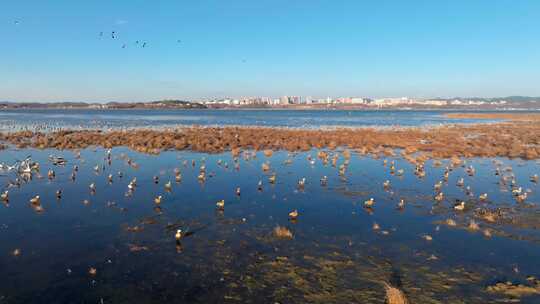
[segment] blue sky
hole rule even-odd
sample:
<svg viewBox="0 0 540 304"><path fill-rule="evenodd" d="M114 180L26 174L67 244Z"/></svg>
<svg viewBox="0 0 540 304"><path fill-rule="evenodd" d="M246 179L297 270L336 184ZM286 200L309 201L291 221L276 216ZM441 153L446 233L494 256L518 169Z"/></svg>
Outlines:
<svg viewBox="0 0 540 304"><path fill-rule="evenodd" d="M0 100L25 101L139 101L167 98L199 98L203 97L304 95L319 96L405 96L420 97L540 95L540 0L375 1L269 0L230 0L162 1L138 0L92 1L28 0L24 1L3 1L0 14ZM111 39L111 31L117 32L117 39Z"/></svg>

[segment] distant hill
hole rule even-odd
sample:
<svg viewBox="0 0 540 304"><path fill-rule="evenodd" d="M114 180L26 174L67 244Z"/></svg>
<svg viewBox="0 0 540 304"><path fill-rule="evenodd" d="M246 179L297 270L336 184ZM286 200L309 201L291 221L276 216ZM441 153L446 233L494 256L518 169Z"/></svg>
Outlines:
<svg viewBox="0 0 540 304"><path fill-rule="evenodd" d="M104 104L98 103L72 102L60 102L42 103L36 102L24 103L8 102L10 101L0 102L0 108L16 109L19 108L30 108L59 109L82 108L107 109L105 108L114 109L148 108L157 108L155 109L163 108L186 109L197 109L206 108L206 106L198 103L180 100L161 100L163 101L140 102L109 102Z"/></svg>
<svg viewBox="0 0 540 304"><path fill-rule="evenodd" d="M478 97L463 97L443 98L439 98L436 100L444 100L448 101L457 100L467 101L468 100L473 101L496 102L506 101L506 102L511 104L522 103L540 102L540 97L520 96L509 96L505 97L496 97L492 98Z"/></svg>
<svg viewBox="0 0 540 304"><path fill-rule="evenodd" d="M97 103L75 102L56 102L46 103L40 102L22 103L6 101L0 101L0 109L27 109L31 108L40 109L203 109L209 107L201 103L183 100L170 99L144 102L119 102ZM492 98L478 97L433 98L425 101L434 101L432 100L444 101L443 105L436 105L443 108L475 109L540 109L540 97L520 96L508 96L506 97L496 97ZM428 108L433 106L428 103L423 105L420 98L418 105L412 105L416 108ZM273 106L250 105L246 105L242 107L269 108L273 108ZM316 107L321 106L321 104L315 104L306 107ZM338 107L346 104L336 104ZM403 105L397 105L393 107L398 107Z"/></svg>
<svg viewBox="0 0 540 304"><path fill-rule="evenodd" d="M200 109L201 108L206 108L206 106L199 103L192 102L188 101L178 100L162 100L158 101L144 102L132 103L110 102L103 105L108 108L183 108L187 109L196 108Z"/></svg>

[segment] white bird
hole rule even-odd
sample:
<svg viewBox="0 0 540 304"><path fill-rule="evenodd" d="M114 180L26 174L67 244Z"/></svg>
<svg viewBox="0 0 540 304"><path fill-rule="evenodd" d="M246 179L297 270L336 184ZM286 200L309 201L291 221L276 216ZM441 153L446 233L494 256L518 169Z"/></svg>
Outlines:
<svg viewBox="0 0 540 304"><path fill-rule="evenodd" d="M369 198L371 199L364 201L364 207L365 207L369 208L373 206L375 202L373 198Z"/></svg>
<svg viewBox="0 0 540 304"><path fill-rule="evenodd" d="M298 219L297 218L299 215L298 211L296 209L292 211L289 214L289 218L292 220Z"/></svg>
<svg viewBox="0 0 540 304"><path fill-rule="evenodd" d="M9 191L7 190L5 191L0 195L0 199L5 202L7 202L9 199Z"/></svg>
<svg viewBox="0 0 540 304"><path fill-rule="evenodd" d="M136 186L136 178L132 178L134 179L128 184L128 189L130 190L134 190Z"/></svg>
<svg viewBox="0 0 540 304"><path fill-rule="evenodd" d="M34 205L39 205L40 203L40 196L38 195L37 194L34 198L30 199L30 203Z"/></svg>
<svg viewBox="0 0 540 304"><path fill-rule="evenodd" d="M171 181L168 181L164 186L167 191L169 191L173 188L172 187Z"/></svg>
<svg viewBox="0 0 540 304"><path fill-rule="evenodd" d="M302 189L304 188L306 179L304 178L303 178L299 180L298 183L298 187Z"/></svg>
<svg viewBox="0 0 540 304"><path fill-rule="evenodd" d="M463 211L465 208L465 203L466 202L462 201L461 202L454 205L454 209L459 211Z"/></svg>

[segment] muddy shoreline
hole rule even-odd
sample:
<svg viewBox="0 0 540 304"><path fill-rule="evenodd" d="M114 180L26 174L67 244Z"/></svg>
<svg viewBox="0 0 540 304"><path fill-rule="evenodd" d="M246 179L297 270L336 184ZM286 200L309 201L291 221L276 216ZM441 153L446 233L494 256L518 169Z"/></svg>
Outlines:
<svg viewBox="0 0 540 304"><path fill-rule="evenodd" d="M435 158L470 157L503 157L529 159L538 159L540 155L540 115L528 114L499 114L458 114L481 116L487 118L504 116L512 121L488 124L462 125L453 125L425 128L404 128L382 129L375 128L320 130L308 130L262 127L193 127L170 130L116 130L110 131L88 130L60 131L48 133L25 131L0 134L0 143L11 144L19 148L30 147L42 149L48 148L65 149L78 149L96 146L110 148L118 146L125 146L137 151L147 153L158 153L163 150L190 150L199 152L218 153L226 151L238 152L243 149L261 150L265 149L295 151L306 151L313 148L324 149L334 149L338 147L345 147L363 154L367 153L393 155L398 149L403 156L420 155Z"/></svg>
<svg viewBox="0 0 540 304"><path fill-rule="evenodd" d="M540 113L511 113L507 112L501 113L495 113L447 113L444 115L448 118L461 119L499 119L513 121L540 121Z"/></svg>

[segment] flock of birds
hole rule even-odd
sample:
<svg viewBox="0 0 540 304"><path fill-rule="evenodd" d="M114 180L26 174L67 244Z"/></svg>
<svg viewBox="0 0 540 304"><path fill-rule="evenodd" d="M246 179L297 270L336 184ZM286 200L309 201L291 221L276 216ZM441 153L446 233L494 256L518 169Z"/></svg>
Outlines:
<svg viewBox="0 0 540 304"><path fill-rule="evenodd" d="M99 31L99 37L102 39L108 36L110 39L114 40L118 40L119 36L117 31L111 31L109 36L106 32L101 31L100 33ZM145 48L150 45L147 41L143 40L135 40L131 45L135 46L136 47ZM121 44L121 48L123 49L127 48L130 44L125 42ZM176 42L177 44L181 44L183 40L177 39Z"/></svg>
<svg viewBox="0 0 540 304"><path fill-rule="evenodd" d="M16 178L9 181L0 195L0 200L9 205L10 197L9 187L20 187L29 182L34 176L39 179L43 178L40 173L40 164L28 157L11 165L0 162L0 172L15 172ZM458 200L452 204L446 198L443 187L448 186L449 176L458 166L463 168L468 176L474 176L477 172L472 165L450 164L444 168L441 179L433 185L434 193L433 197L434 205L440 205L444 202L449 202L452 210L457 213L462 213L469 210L469 200ZM511 167L502 168L503 163L496 163L495 175L500 177L499 184L504 187L508 187L517 203L523 203L527 200L530 189L524 190L517 182ZM336 168L340 177L346 178L349 166L350 155L343 152L343 162L338 166L339 152L331 153L320 151L316 157L307 156L308 163L314 166L316 158L320 159L324 165L331 163ZM473 208L479 203L488 203L488 193L482 193L476 199L470 186L466 185L464 177L459 177L455 186L464 191L473 202ZM51 155L48 160L53 165L47 172L47 178L53 181L56 177L54 166L66 166L68 162L64 157ZM214 177L216 172L208 172L205 158L203 158L198 169L197 180L203 184L208 177ZM397 168L394 160L389 161L385 159L382 166L389 169L389 176L402 177L406 170ZM185 232L182 227L175 227L174 239L176 242L177 250L181 251L180 241L191 233L188 228ZM268 183L275 184L278 178L276 172L271 173L272 167L268 161L261 164L262 171L267 173ZM29 198L29 203L36 213L41 213L45 211L39 194ZM137 178L133 177L127 185L126 197L132 197L138 186ZM377 204L373 197L363 201L363 207L370 215ZM415 165L414 174L421 179L427 175L423 162ZM292 234L287 228L278 226L275 230L278 238L283 235L287 238L292 238ZM302 215L298 209L292 209L288 214L288 219L293 223ZM296 183L297 191L304 191L307 181L306 177L302 177ZM179 183L183 180L182 172L179 168L174 168L174 182ZM79 170L79 166L73 165L69 179L75 182ZM226 200L220 200L215 203L215 208L221 213L226 207ZM383 191L393 192L391 180L385 180L382 184ZM481 225L472 218L467 228L471 230L479 230ZM105 170L105 163L96 165L92 169L98 175ZM95 194L98 190L97 183L93 182L88 185L89 194ZM126 160L129 166L137 168L138 164L126 156L122 155L118 158ZM170 193L173 189L173 181L167 180L163 186L165 191ZM106 150L105 162L110 166L112 162L112 150ZM158 206L162 203L164 198L161 193L154 197L153 203ZM256 152L245 151L242 156L247 160L256 157ZM396 205L397 209L402 210L407 207L405 199L401 198ZM384 235L390 232L382 230L379 224L375 222L371 228ZM319 181L320 185L324 187L328 185L328 176L322 176ZM240 170L239 156L233 157L234 169ZM530 182L539 183L539 176L535 174L530 176ZM225 168L229 168L229 164L219 159L216 164ZM257 190L262 191L265 183L261 179L257 183ZM456 221L449 217L445 223L450 226L456 226ZM109 173L106 177L108 183L113 183L115 176ZM56 194L57 199L62 199L63 189L57 189ZM420 236L428 241L432 241L433 237L427 233ZM241 196L241 187L236 187L234 191L235 195ZM483 229L484 236L491 237L490 229ZM160 178L157 174L152 180L156 184L160 183ZM118 170L116 177L120 179L124 177L124 173ZM12 254L16 256L21 254L20 249L15 249ZM91 267L89 273L95 276L96 269ZM293 158L289 157L284 164L291 164ZM183 163L185 167L189 166L189 161L184 159ZM196 161L191 159L191 166L196 168ZM75 158L80 159L80 152L77 152ZM83 204L89 204L88 200L84 200ZM115 203L108 202L109 207Z"/></svg>
<svg viewBox="0 0 540 304"><path fill-rule="evenodd" d="M110 39L117 40L119 39L119 34L118 32L113 30L113 31L108 32L100 31L99 33L99 37L101 38L110 37ZM135 40L132 45L136 47L145 48L149 46L149 43L145 40ZM21 20L15 20L14 19L13 24L17 26L21 24ZM121 47L123 49L127 48L130 44L128 43L123 43L122 42ZM181 45L182 41L182 40L177 38L176 43Z"/></svg>
<svg viewBox="0 0 540 304"><path fill-rule="evenodd" d="M23 183L31 180L34 174L40 177L40 164L29 157L21 161L17 161L12 165L0 163L0 171L15 171L17 176L14 181L10 181L6 187L20 187ZM499 166L495 169L495 175L501 176L499 183L503 185L509 185L512 194L518 203L525 203L531 190L525 190L517 184L516 178L512 173L511 168L505 168L504 172L511 172L505 175ZM436 182L433 187L435 192L433 198L436 203L441 203L446 199L443 190L443 185L448 183L450 173L454 170L454 166L450 165L444 168L442 179ZM339 176L345 176L349 165L350 156L346 157L343 163L337 167L338 153L334 154L330 160L330 154L320 151L318 157L322 159L325 164L331 161L333 166L338 168ZM395 160L390 161L384 160L383 165L389 167L391 176L401 176L405 173L403 169L396 169ZM197 178L200 182L204 182L208 175L213 176L215 172L207 173L205 159L199 168ZM465 186L464 177L457 178L456 186L463 190L469 198L474 196L470 186ZM67 161L64 157L51 155L48 160L55 166L65 166ZM37 195L30 199L30 203L37 212L43 212L40 196ZM468 208L466 200L459 200L453 204L452 209L456 211L464 211ZM426 175L424 164L420 163L415 166L414 174L421 179ZM128 184L126 196L132 196L137 186L137 180L135 176ZM376 204L374 197L364 201L363 205L369 212ZM180 168L174 168L174 180L178 183L183 180ZM470 176L474 176L476 171L473 165L465 166L465 172ZM306 183L306 177L297 180L297 189L304 190ZM79 167L75 164L69 177L73 182L76 178ZM9 202L9 190L4 190L1 194L0 199L4 202ZM47 172L47 178L51 180L56 177L56 171L51 167ZM268 177L269 184L276 184L277 175L274 171ZM382 185L385 191L391 191L392 187L390 180L385 180ZM289 212L289 218L293 220L298 219L299 213L296 209ZM488 193L481 193L476 201L483 202L488 201ZM164 190L171 193L173 186L169 179L164 185ZM112 150L108 149L106 153L106 161L110 166L112 159ZM263 162L262 171L267 172L271 170L270 162ZM91 194L95 194L97 190L96 184L93 182L88 185ZM222 211L225 207L225 201L221 200L216 203L216 208ZM405 199L400 199L397 205L397 209L404 209L406 205ZM163 195L156 195L153 202L158 206L162 201ZM326 186L328 182L328 176L323 176L320 180L320 186ZM97 173L105 169L105 165L97 165L92 169ZM530 175L530 182L539 183L538 174ZM234 157L234 169L240 170L238 158ZM263 180L259 180L256 188L261 192L263 188ZM114 176L110 173L107 177L107 182L112 184ZM218 159L218 165L228 168L228 164ZM237 196L241 196L241 190L238 186L234 191ZM248 152L244 153L246 160L255 155ZM58 189L55 196L60 199L62 195L62 190ZM315 159L309 155L308 160L310 164L314 165ZM153 176L154 183L159 184L159 176ZM129 158L127 161L129 165L138 166ZM124 174L119 171L116 175L121 179ZM195 167L196 163L193 159L190 164ZM185 160L183 164L187 166L189 161ZM293 162L289 158L286 162ZM181 230L177 231L181 236Z"/></svg>
<svg viewBox="0 0 540 304"><path fill-rule="evenodd" d="M129 48L128 47L132 46L136 48L147 48L151 45L150 44L147 40L134 40L136 41L128 42L123 42L119 45L123 49ZM119 32L115 30L111 30L111 31L106 32L101 30L98 34L98 38L103 39L108 38L115 41L120 40ZM175 42L178 45L182 45L183 41L180 39L176 39ZM18 26L22 22L19 20L14 20L14 25ZM246 58L242 58L241 61L243 64L247 62Z"/></svg>

